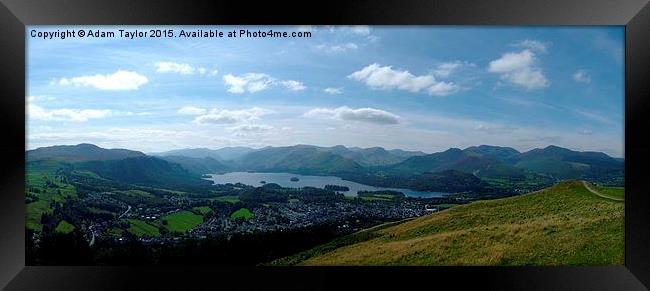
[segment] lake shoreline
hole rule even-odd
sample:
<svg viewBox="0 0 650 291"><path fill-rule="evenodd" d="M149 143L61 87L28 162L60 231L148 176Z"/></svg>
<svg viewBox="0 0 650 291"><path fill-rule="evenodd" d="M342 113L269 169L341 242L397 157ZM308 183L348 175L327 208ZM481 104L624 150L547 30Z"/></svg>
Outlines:
<svg viewBox="0 0 650 291"><path fill-rule="evenodd" d="M336 191L342 193L346 196L357 197L357 192L362 191L382 191L389 190L402 192L408 197L424 198L445 197L453 193L429 191L419 191L402 188L391 188L368 185L344 179L340 177L332 176L306 175L282 172L281 173L265 172L251 172L238 171L234 172L205 174L203 179L211 181L215 184L240 183L252 186L257 187L270 183L274 183L287 188L296 188L311 187L322 188L326 185L335 185L349 187L350 191ZM298 181L290 181L294 177L298 178Z"/></svg>

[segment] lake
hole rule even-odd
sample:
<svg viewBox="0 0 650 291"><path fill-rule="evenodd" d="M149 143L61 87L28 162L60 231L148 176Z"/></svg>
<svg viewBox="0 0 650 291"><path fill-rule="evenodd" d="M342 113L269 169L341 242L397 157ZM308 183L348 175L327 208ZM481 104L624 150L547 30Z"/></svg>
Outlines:
<svg viewBox="0 0 650 291"><path fill-rule="evenodd" d="M261 181L268 183L274 183L283 187L300 188L309 186L310 187L322 188L326 185L336 185L349 187L350 191L337 191L347 196L356 196L358 191L369 191L390 190L402 192L407 196L412 197L428 198L433 197L441 197L448 193L438 192L417 191L408 189L375 187L341 179L341 178L333 176L314 176L285 173L263 173L241 172L231 172L224 174L210 174L211 178L204 178L212 181L216 184L239 183L257 187L264 185ZM291 177L296 177L300 181L291 181Z"/></svg>

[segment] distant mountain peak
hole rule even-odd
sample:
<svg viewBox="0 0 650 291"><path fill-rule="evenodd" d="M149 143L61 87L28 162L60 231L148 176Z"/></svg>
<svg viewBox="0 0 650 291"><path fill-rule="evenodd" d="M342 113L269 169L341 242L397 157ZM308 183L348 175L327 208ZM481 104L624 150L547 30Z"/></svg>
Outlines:
<svg viewBox="0 0 650 291"><path fill-rule="evenodd" d="M462 150L458 148L450 148L446 150L442 153L458 153L462 152Z"/></svg>
<svg viewBox="0 0 650 291"><path fill-rule="evenodd" d="M117 160L126 158L147 156L143 153L138 151L134 151L123 149L107 149L88 143L83 143L75 145L62 145L38 148L26 152L28 158L33 160L42 159L52 159L68 161L81 161L104 160Z"/></svg>
<svg viewBox="0 0 650 291"><path fill-rule="evenodd" d="M99 146L89 143L79 143L81 144L74 145L72 146L87 148L100 148Z"/></svg>

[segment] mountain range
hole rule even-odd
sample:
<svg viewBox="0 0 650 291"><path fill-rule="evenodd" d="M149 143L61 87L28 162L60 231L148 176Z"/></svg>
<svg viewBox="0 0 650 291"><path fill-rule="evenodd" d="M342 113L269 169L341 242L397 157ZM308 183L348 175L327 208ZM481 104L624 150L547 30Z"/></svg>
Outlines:
<svg viewBox="0 0 650 291"><path fill-rule="evenodd" d="M334 154L358 163L363 166L375 166L392 164L397 163L414 156L425 155L425 153L420 151L407 151L399 149L386 150L380 147L363 148L355 147L347 147L340 145L329 147L322 147L307 145L297 145L288 147L266 147L259 149L255 149L247 147L226 147L218 149L197 148L193 148L174 150L163 152L151 153L150 155L162 157L173 156L181 156L193 158L212 158L221 161L245 162L246 157L249 153L271 151L276 153L280 151L292 151L307 150L321 153L325 152Z"/></svg>
<svg viewBox="0 0 650 291"><path fill-rule="evenodd" d="M177 150L147 155L141 152L122 149L105 149L89 144L45 147L27 151L27 162L46 159L74 164L76 168L92 171L107 179L119 179L129 183L154 184L163 181L180 181L189 177L199 177L203 174L236 171L275 172L289 172L298 174L333 175L362 183L383 186L400 186L422 190L435 190L430 187L440 187L441 183L454 184L451 180L463 181L475 185L482 185L481 179L493 183L497 181L524 181L539 179L548 179L556 181L570 179L583 179L612 184L622 184L624 173L624 160L612 157L600 152L579 152L552 145L544 148L521 152L509 147L483 145L469 147L464 149L452 148L445 151L429 154L419 152L396 150L386 150L380 147L366 148L349 148L344 146L324 147L301 145L255 149L242 147L235 147L212 150L203 148ZM431 186L432 178L441 181ZM475 182L470 176L481 178Z"/></svg>

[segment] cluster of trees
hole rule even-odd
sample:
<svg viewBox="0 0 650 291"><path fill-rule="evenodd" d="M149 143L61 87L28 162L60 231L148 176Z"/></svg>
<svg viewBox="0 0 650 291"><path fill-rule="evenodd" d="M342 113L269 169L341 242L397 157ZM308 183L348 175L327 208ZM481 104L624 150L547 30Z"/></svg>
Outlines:
<svg viewBox="0 0 650 291"><path fill-rule="evenodd" d="M277 184L273 183L268 183L260 187L247 189L240 194L240 199L242 202L255 204L260 203L275 202L286 203L291 198L295 198L307 202L332 202L343 198L343 194L339 194L333 190L310 187L304 187L299 189L289 188L284 188Z"/></svg>
<svg viewBox="0 0 650 291"><path fill-rule="evenodd" d="M261 187L254 188L248 189L240 194L240 199L242 202L255 203L280 202L288 202L290 192L286 190L277 184L273 183L268 183Z"/></svg>
<svg viewBox="0 0 650 291"><path fill-rule="evenodd" d="M349 187L345 186L335 185L325 185L324 188L325 190L338 191L344 191L346 192L350 190Z"/></svg>
<svg viewBox="0 0 650 291"><path fill-rule="evenodd" d="M348 174L342 178L364 184L390 188L404 188L422 191L449 192L449 193L458 192L480 192L489 185L474 175L454 170L445 171L432 173L425 173L407 176L391 175L383 173L369 174Z"/></svg>
<svg viewBox="0 0 650 291"><path fill-rule="evenodd" d="M328 189L323 189L312 187L305 187L300 190L296 192L293 196L303 201L310 202L326 203L330 203L344 198L344 195Z"/></svg>
<svg viewBox="0 0 650 291"><path fill-rule="evenodd" d="M321 225L281 232L246 234L212 237L200 240L192 239L185 239L175 243L148 245L141 242L135 237L127 234L125 242L116 242L108 240L97 241L91 248L80 231L74 231L67 234L51 233L42 237L37 244L33 239L33 232L26 229L27 265L184 265L237 266L251 266L264 263L308 249L331 240L337 236L337 231L335 227L328 225Z"/></svg>
<svg viewBox="0 0 650 291"><path fill-rule="evenodd" d="M96 257L96 251L90 247L82 232L76 229L69 233L65 234L53 232L45 232L40 237L38 242L34 241L34 233L31 229L26 229L26 265L93 265Z"/></svg>
<svg viewBox="0 0 650 291"><path fill-rule="evenodd" d="M358 191L357 194L360 197L369 197L377 195L387 195L392 197L393 198L404 198L406 197L404 193L398 191L386 190L382 190L378 191Z"/></svg>

